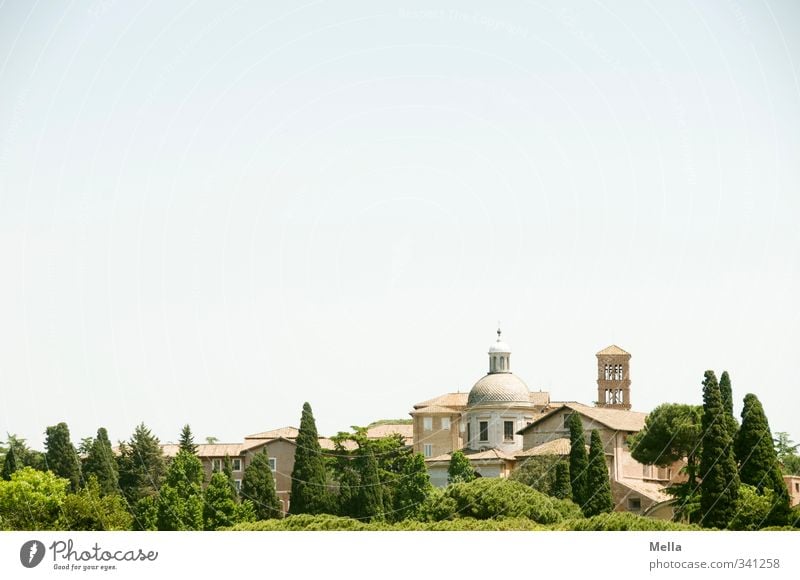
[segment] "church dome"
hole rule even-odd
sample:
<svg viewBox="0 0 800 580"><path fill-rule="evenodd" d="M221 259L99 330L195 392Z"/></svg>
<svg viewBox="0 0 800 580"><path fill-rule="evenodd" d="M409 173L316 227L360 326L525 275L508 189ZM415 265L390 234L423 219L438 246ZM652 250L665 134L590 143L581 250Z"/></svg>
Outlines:
<svg viewBox="0 0 800 580"><path fill-rule="evenodd" d="M524 382L514 374L508 372L504 373L490 373L479 380L472 388L468 396L467 406L485 405L496 403L530 403L530 391Z"/></svg>

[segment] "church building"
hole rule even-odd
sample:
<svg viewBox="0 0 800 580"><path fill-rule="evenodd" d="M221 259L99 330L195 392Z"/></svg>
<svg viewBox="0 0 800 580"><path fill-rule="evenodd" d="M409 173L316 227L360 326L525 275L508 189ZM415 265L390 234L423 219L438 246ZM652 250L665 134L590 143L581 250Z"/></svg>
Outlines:
<svg viewBox="0 0 800 580"><path fill-rule="evenodd" d="M671 498L662 490L669 484L680 480L680 465L664 468L640 464L631 457L626 438L643 428L646 414L631 411L630 354L613 344L597 353L597 398L592 405L563 401L552 401L548 392L530 390L524 381L511 371L511 350L498 329L496 341L489 347L489 372L477 381L468 393L448 393L416 404L410 414L413 418L413 443L415 452L423 453L433 485L441 487L447 485L447 472L452 453L461 449L478 475L484 477L507 477L525 462L541 456L568 456L570 447L568 421L573 412L580 415L588 443L592 429L597 429L604 444L616 509L668 519L672 517Z"/></svg>

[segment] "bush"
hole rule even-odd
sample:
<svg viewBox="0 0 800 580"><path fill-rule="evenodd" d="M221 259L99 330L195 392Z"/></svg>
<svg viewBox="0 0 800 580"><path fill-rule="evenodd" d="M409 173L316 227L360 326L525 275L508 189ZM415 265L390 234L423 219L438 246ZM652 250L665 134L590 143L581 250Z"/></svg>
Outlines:
<svg viewBox="0 0 800 580"><path fill-rule="evenodd" d="M445 489L444 496L456 500L456 517L470 517L482 520L500 518L524 517L543 524L555 523L563 519L562 511L569 509L562 504L557 509L556 504L564 501L549 497L519 482L496 478L481 478L469 483L454 484Z"/></svg>
<svg viewBox="0 0 800 580"><path fill-rule="evenodd" d="M472 518L464 518L435 522L426 522L407 520L392 524L384 522L365 523L352 518L326 515L299 515L288 517L282 520L264 520L257 522L239 524L228 529L234 531L398 531L532 531L548 529L527 518L510 518L499 520L479 520Z"/></svg>
<svg viewBox="0 0 800 580"><path fill-rule="evenodd" d="M552 527L552 529L571 531L679 531L700 530L700 526L683 524L663 520L659 520L625 512L614 512L597 515L589 518L574 519L565 521Z"/></svg>
<svg viewBox="0 0 800 580"><path fill-rule="evenodd" d="M755 487L744 484L740 486L734 515L729 524L728 529L740 531L754 531L765 527L773 506L777 500L776 495L772 489L764 488L764 494L759 494Z"/></svg>
<svg viewBox="0 0 800 580"><path fill-rule="evenodd" d="M226 529L240 531L334 531L338 530L345 531L365 531L370 529L369 525L352 518L324 514L320 515L299 514L288 516L282 519L273 519L242 523Z"/></svg>
<svg viewBox="0 0 800 580"><path fill-rule="evenodd" d="M446 496L443 490L438 488L434 488L420 507L417 519L424 522L429 521L436 522L451 519L456 515L457 506L456 502L452 497Z"/></svg>

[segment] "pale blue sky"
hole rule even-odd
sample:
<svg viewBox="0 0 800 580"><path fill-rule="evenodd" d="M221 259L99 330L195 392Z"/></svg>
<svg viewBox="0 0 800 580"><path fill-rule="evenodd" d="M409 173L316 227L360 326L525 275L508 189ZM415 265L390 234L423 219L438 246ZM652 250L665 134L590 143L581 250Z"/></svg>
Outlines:
<svg viewBox="0 0 800 580"><path fill-rule="evenodd" d="M385 417L405 417L414 403L449 391L466 390L484 373L498 318L513 349L513 368L532 389L549 390L553 399L591 402L595 395L595 352L614 342L632 353L633 407L644 412L663 401L699 402L704 369L730 370L738 408L747 391L760 396L774 430L787 430L800 440L800 309L800 82L800 4L779 2L345 2L107 2L0 3L0 358L0 433L18 433L39 447L46 426L65 420L76 440L106 425L113 440L125 438L143 420L166 442L188 421L198 435L235 441L250 433L298 422L302 402L309 401L324 434Z"/></svg>

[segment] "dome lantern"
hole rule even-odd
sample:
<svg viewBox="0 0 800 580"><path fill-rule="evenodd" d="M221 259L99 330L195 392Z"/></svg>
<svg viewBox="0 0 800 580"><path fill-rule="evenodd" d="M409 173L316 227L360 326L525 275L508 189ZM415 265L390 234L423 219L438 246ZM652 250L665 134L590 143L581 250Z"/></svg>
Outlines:
<svg viewBox="0 0 800 580"><path fill-rule="evenodd" d="M502 340L501 335L501 329L497 328L497 338L496 342L492 344L488 352L490 365L489 374L502 373L510 373L510 357L511 351L509 345Z"/></svg>

